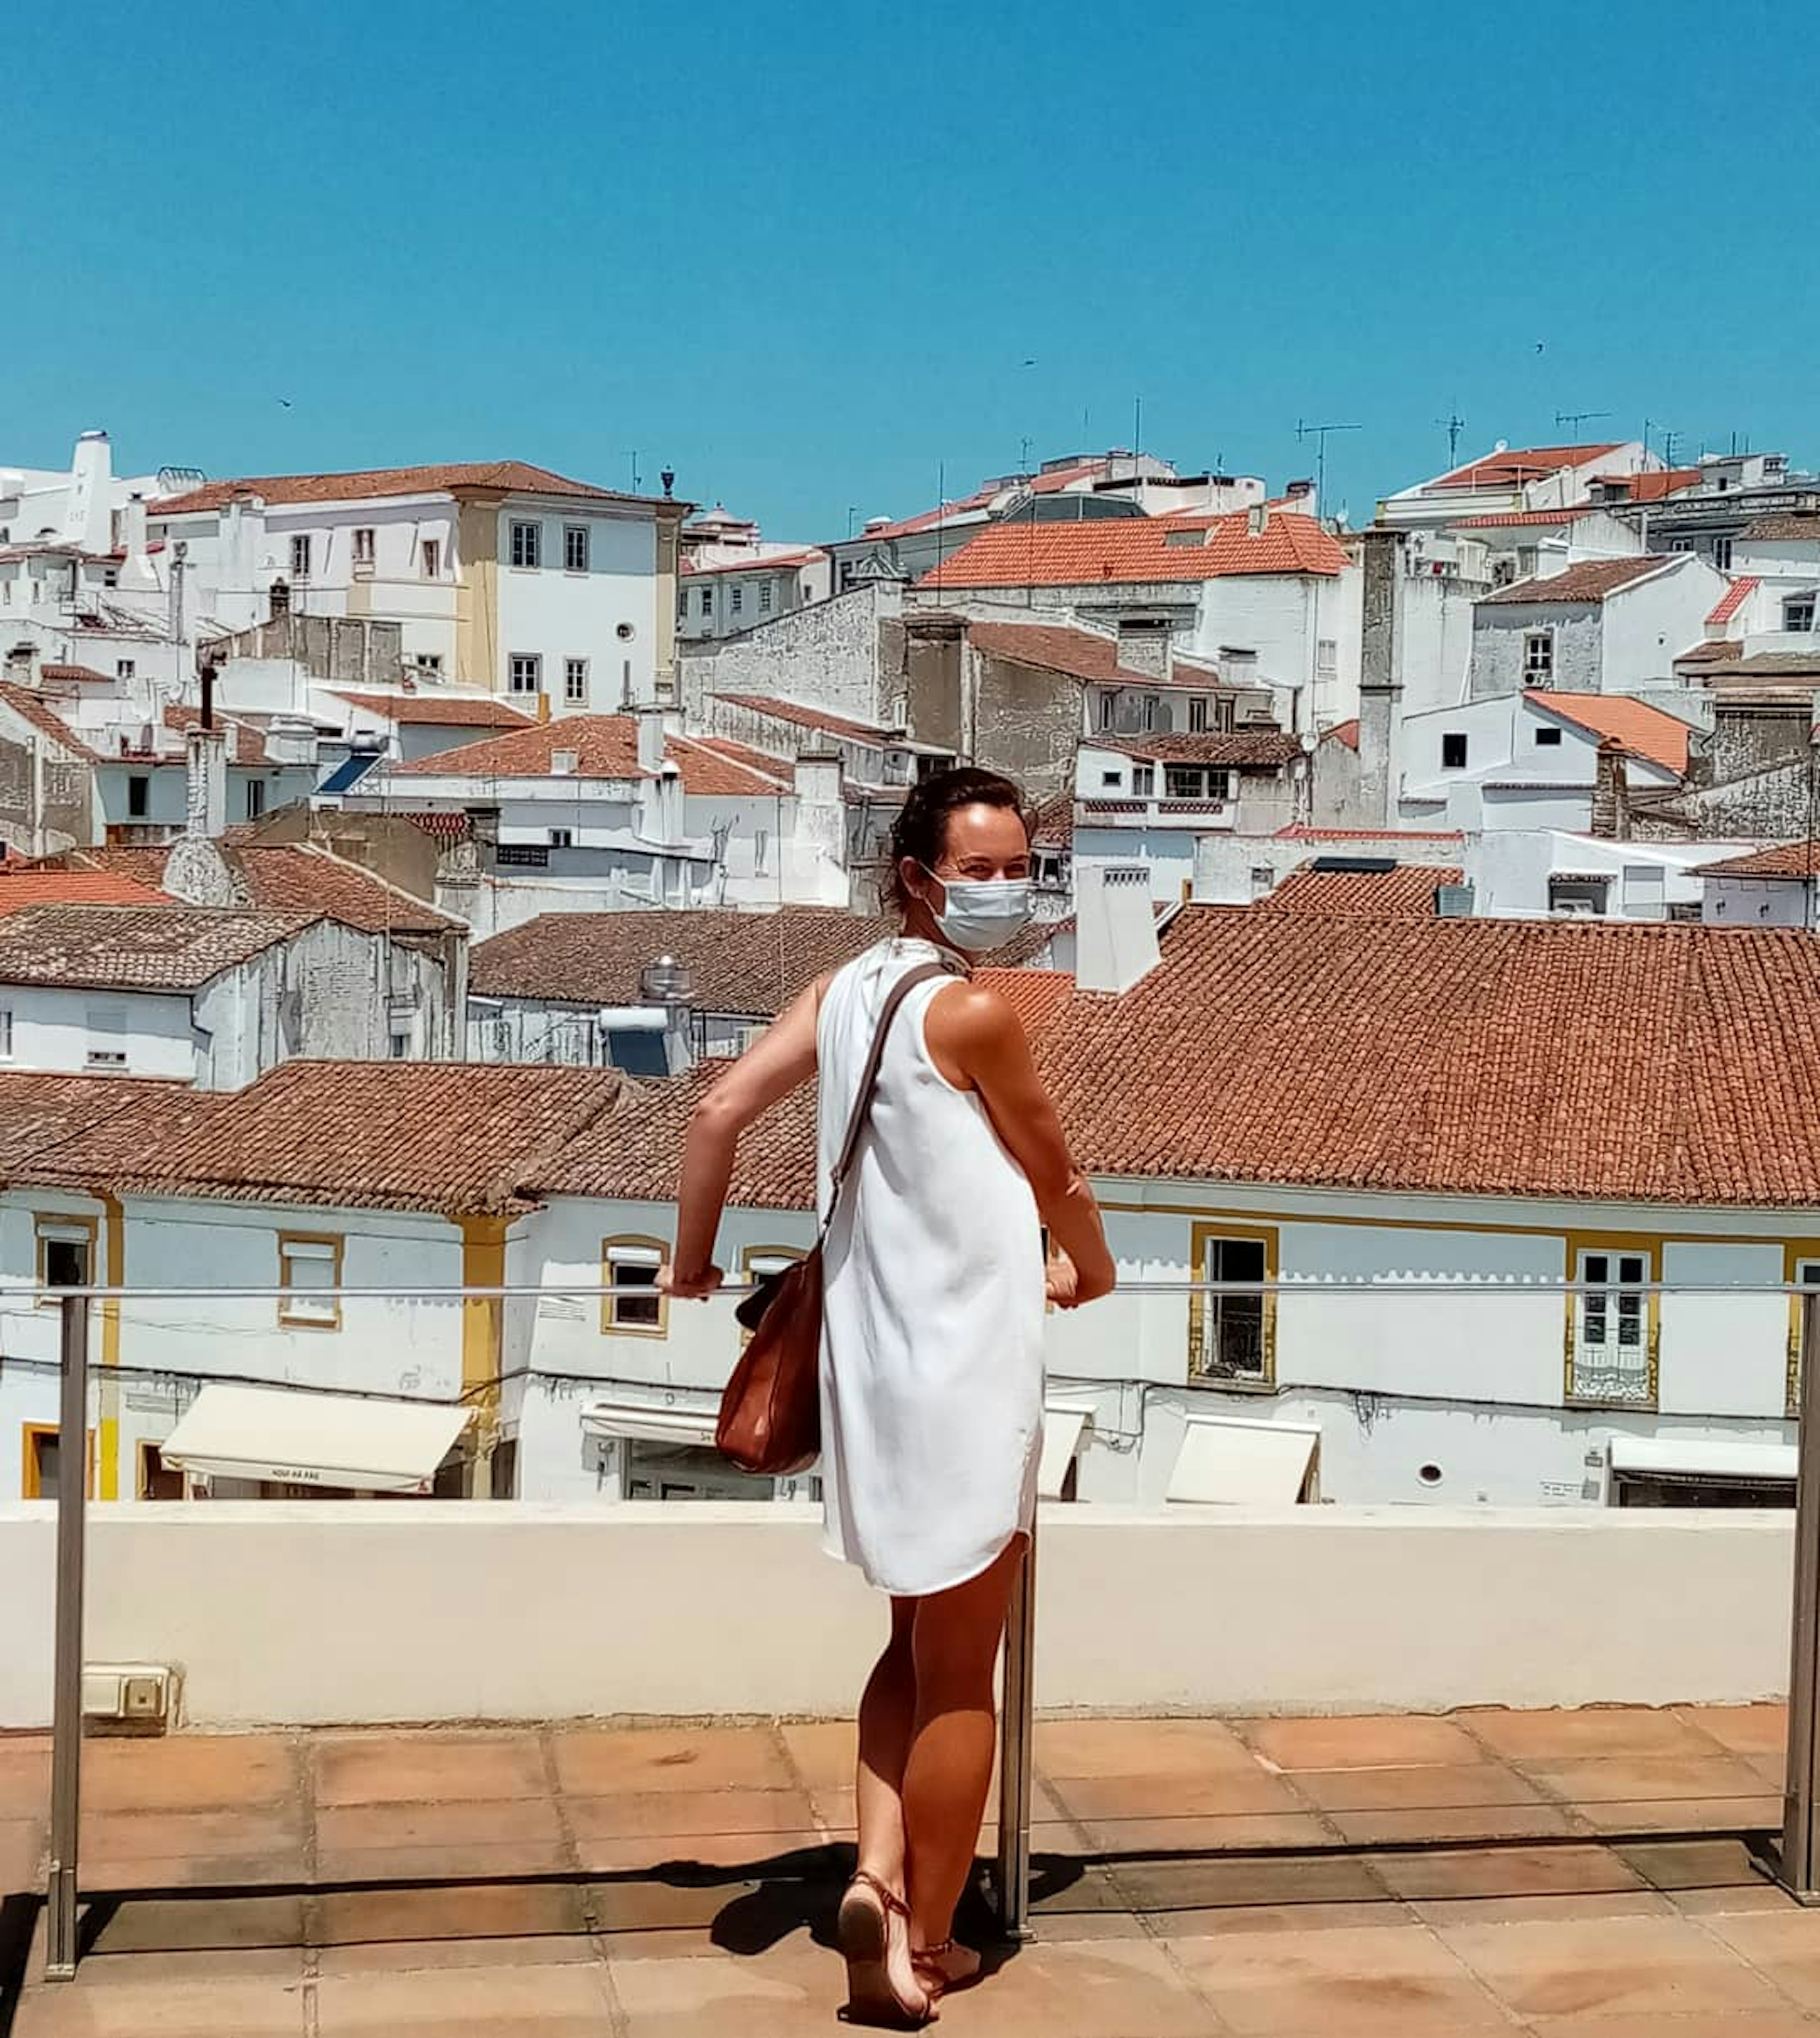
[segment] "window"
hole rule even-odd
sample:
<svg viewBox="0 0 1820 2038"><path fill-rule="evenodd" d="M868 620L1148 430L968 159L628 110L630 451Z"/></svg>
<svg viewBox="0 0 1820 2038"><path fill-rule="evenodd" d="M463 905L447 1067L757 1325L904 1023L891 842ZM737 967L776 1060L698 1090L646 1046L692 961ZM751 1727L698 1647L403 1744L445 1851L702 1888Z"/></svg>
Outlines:
<svg viewBox="0 0 1820 2038"><path fill-rule="evenodd" d="M1121 771L1115 769L1103 770L1101 775L1102 790L1111 789L1122 790L1122 775Z"/></svg>
<svg viewBox="0 0 1820 2038"><path fill-rule="evenodd" d="M257 819L265 812L267 787L265 782L257 778L248 778L245 786L245 804L246 818L249 820Z"/></svg>
<svg viewBox="0 0 1820 2038"><path fill-rule="evenodd" d="M1175 800L1198 800L1205 797L1206 775L1202 767L1165 764L1164 771L1165 797Z"/></svg>
<svg viewBox="0 0 1820 2038"><path fill-rule="evenodd" d="M1102 691L1098 697L1097 715L1097 727L1102 730L1109 730L1114 727L1116 711L1116 696L1110 691Z"/></svg>
<svg viewBox="0 0 1820 2038"><path fill-rule="evenodd" d="M1190 1377L1249 1385L1269 1386L1274 1377L1274 1297L1265 1295L1210 1294L1198 1290L1190 1297ZM1194 1272L1197 1278L1211 1282L1261 1282L1273 1278L1277 1259L1275 1231L1223 1225L1196 1225L1194 1234Z"/></svg>
<svg viewBox="0 0 1820 2038"><path fill-rule="evenodd" d="M149 814L149 777L143 775L131 775L127 780L127 806L129 819L143 819Z"/></svg>
<svg viewBox="0 0 1820 2038"><path fill-rule="evenodd" d="M509 661L509 689L513 693L535 695L542 691L541 654L513 654Z"/></svg>
<svg viewBox="0 0 1820 2038"><path fill-rule="evenodd" d="M97 1225L94 1219L78 1217L39 1218L35 1221L37 1284L41 1290L88 1286L91 1282Z"/></svg>
<svg viewBox="0 0 1820 2038"><path fill-rule="evenodd" d="M514 521L510 527L510 562L513 567L535 569L541 564L541 526L535 521Z"/></svg>
<svg viewBox="0 0 1820 2038"><path fill-rule="evenodd" d="M768 614L772 612L774 601L774 586L771 581L766 580L759 582L758 604L760 614Z"/></svg>
<svg viewBox="0 0 1820 2038"><path fill-rule="evenodd" d="M564 529L564 561L566 571L583 573L588 571L590 536L588 526L584 525L569 525Z"/></svg>
<svg viewBox="0 0 1820 2038"><path fill-rule="evenodd" d="M413 1039L410 1030L394 1030L388 1036L388 1058L394 1059L411 1059L412 1055Z"/></svg>
<svg viewBox="0 0 1820 2038"><path fill-rule="evenodd" d="M414 661L416 672L418 676L434 681L440 681L443 671L443 658L441 653L418 653Z"/></svg>
<svg viewBox="0 0 1820 2038"><path fill-rule="evenodd" d="M1712 547L1712 563L1716 568L1726 572L1731 570L1732 561L1733 540L1730 536L1715 538Z"/></svg>
<svg viewBox="0 0 1820 2038"><path fill-rule="evenodd" d="M118 681L130 681L135 676L136 664L133 659L118 659L115 662L115 676Z"/></svg>
<svg viewBox="0 0 1820 2038"><path fill-rule="evenodd" d="M343 1241L338 1235L280 1234L278 1241L281 1295L278 1320L285 1326L339 1330L341 1324L340 1301L332 1291L341 1285Z"/></svg>
<svg viewBox="0 0 1820 2038"><path fill-rule="evenodd" d="M12 1059L13 1049L13 1013L9 1009L0 1009L0 1061L9 1061Z"/></svg>
<svg viewBox="0 0 1820 2038"><path fill-rule="evenodd" d="M730 592L730 611L732 615L740 615L743 611L744 587L736 582L732 587Z"/></svg>
<svg viewBox="0 0 1820 2038"><path fill-rule="evenodd" d="M427 538L422 540L420 548L420 561L422 576L427 579L437 579L440 574L441 545L440 540Z"/></svg>
<svg viewBox="0 0 1820 2038"><path fill-rule="evenodd" d="M1671 901L1667 902L1667 917L1671 922L1701 923L1704 918L1702 905L1699 901Z"/></svg>
<svg viewBox="0 0 1820 2038"><path fill-rule="evenodd" d="M1316 676L1318 680L1332 680L1337 675L1337 639L1318 639L1316 650Z"/></svg>
<svg viewBox="0 0 1820 2038"><path fill-rule="evenodd" d="M662 1241L645 1237L604 1240L602 1248L602 1327L603 1332L660 1337L667 1333L668 1301L656 1287L656 1275L668 1251Z"/></svg>
<svg viewBox="0 0 1820 2038"><path fill-rule="evenodd" d="M113 589L118 587L118 570L112 566L103 570L103 585L104 588Z"/></svg>
<svg viewBox="0 0 1820 2038"><path fill-rule="evenodd" d="M311 574L312 539L308 534L293 535L290 540L290 568L292 579L308 578Z"/></svg>
<svg viewBox="0 0 1820 2038"><path fill-rule="evenodd" d="M353 560L357 567L363 565L370 568L374 563L376 533L374 527L357 527L353 532Z"/></svg>
<svg viewBox="0 0 1820 2038"><path fill-rule="evenodd" d="M1441 739L1441 765L1444 769L1461 769L1466 767L1467 760L1468 738L1464 732L1450 732L1443 733Z"/></svg>
<svg viewBox="0 0 1820 2038"><path fill-rule="evenodd" d="M1607 876L1551 877L1549 881L1549 904L1551 915L1566 917L1601 917L1607 911L1610 880Z"/></svg>
<svg viewBox="0 0 1820 2038"><path fill-rule="evenodd" d="M588 696L588 661L585 658L570 657L565 660L565 703L573 705L585 704Z"/></svg>
<svg viewBox="0 0 1820 2038"><path fill-rule="evenodd" d="M1805 1337L1804 1295L1791 1296L1787 1381L1787 1413L1792 1418L1800 1415L1803 1368L1806 1355ZM1820 1259L1793 1258L1788 1268L1788 1278L1804 1289L1820 1289Z"/></svg>
<svg viewBox="0 0 1820 2038"><path fill-rule="evenodd" d="M1689 538L1683 537L1671 540L1668 549L1671 554L1689 554L1694 550L1693 541Z"/></svg>
<svg viewBox="0 0 1820 2038"><path fill-rule="evenodd" d="M86 1066L92 1069L123 1069L127 1064L127 1021L124 1006L90 1006L86 1013Z"/></svg>
<svg viewBox="0 0 1820 2038"><path fill-rule="evenodd" d="M565 828L552 828L548 831L548 846L554 848L568 849L573 847L573 830Z"/></svg>
<svg viewBox="0 0 1820 2038"><path fill-rule="evenodd" d="M1813 591L1785 599L1783 608L1784 631L1792 633L1811 632L1815 628L1816 597Z"/></svg>
<svg viewBox="0 0 1820 2038"><path fill-rule="evenodd" d="M181 1468L165 1466L160 1446L141 1441L137 1450L138 1465L137 1494L141 1500L162 1501L183 1501L186 1497L186 1478Z"/></svg>
<svg viewBox="0 0 1820 2038"><path fill-rule="evenodd" d="M1190 733L1207 733L1209 703L1205 697L1196 697L1190 699L1188 705L1188 727Z"/></svg>
<svg viewBox="0 0 1820 2038"><path fill-rule="evenodd" d="M1527 633L1524 642L1523 680L1526 686L1546 685L1553 676L1553 631L1548 629Z"/></svg>
<svg viewBox="0 0 1820 2038"><path fill-rule="evenodd" d="M703 617L711 616L713 604L713 590L711 587L703 585L699 590L699 613Z"/></svg>
<svg viewBox="0 0 1820 2038"><path fill-rule="evenodd" d="M1133 778L1133 793L1137 796L1148 799L1155 795L1155 767L1149 763L1141 763L1134 767Z"/></svg>
<svg viewBox="0 0 1820 2038"><path fill-rule="evenodd" d="M58 1497L61 1456L59 1431L55 1426L27 1422L22 1426L22 1498L51 1500ZM89 1497L93 1498L93 1434L88 1433L88 1473L86 1483Z"/></svg>
<svg viewBox="0 0 1820 2038"><path fill-rule="evenodd" d="M758 1285L801 1260L805 1256L800 1248L754 1245L743 1249L740 1263L742 1279L747 1284ZM742 1329L740 1338L742 1346L750 1342L751 1332Z"/></svg>
<svg viewBox="0 0 1820 2038"><path fill-rule="evenodd" d="M494 856L495 866L501 868L513 867L544 869L548 868L549 850L547 844L501 843L497 846Z"/></svg>
<svg viewBox="0 0 1820 2038"><path fill-rule="evenodd" d="M1562 741L1562 731L1557 726L1538 726L1534 732L1534 741L1537 747L1561 747Z"/></svg>
<svg viewBox="0 0 1820 2038"><path fill-rule="evenodd" d="M1576 1253L1576 1279L1589 1285L1586 1292L1570 1296L1570 1354L1568 1397L1650 1407L1655 1403L1653 1308L1643 1286L1653 1277L1650 1258L1645 1251L1587 1248Z"/></svg>

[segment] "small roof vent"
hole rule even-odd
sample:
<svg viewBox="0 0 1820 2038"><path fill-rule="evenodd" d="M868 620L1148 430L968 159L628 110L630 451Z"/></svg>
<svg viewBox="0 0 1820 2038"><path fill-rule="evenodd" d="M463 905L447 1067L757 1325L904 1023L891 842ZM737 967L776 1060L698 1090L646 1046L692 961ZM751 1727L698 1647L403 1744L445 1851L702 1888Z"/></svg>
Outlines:
<svg viewBox="0 0 1820 2038"><path fill-rule="evenodd" d="M645 967L640 974L641 998L648 1004L685 1005L693 1002L694 987L692 969L674 956L665 953Z"/></svg>

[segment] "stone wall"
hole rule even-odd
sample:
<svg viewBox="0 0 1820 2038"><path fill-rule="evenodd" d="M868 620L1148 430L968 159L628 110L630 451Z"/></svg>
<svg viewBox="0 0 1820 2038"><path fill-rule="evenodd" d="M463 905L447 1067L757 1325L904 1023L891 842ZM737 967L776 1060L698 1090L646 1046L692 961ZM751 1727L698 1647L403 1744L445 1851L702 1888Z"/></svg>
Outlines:
<svg viewBox="0 0 1820 2038"><path fill-rule="evenodd" d="M679 646L678 664L683 705L692 723L705 719L703 703L708 695L721 693L766 695L819 706L859 722L883 725L891 718L880 676L880 626L901 612L901 589L895 583L865 583L848 592L726 639Z"/></svg>
<svg viewBox="0 0 1820 2038"><path fill-rule="evenodd" d="M249 628L213 641L210 649L218 661L239 657L296 661L312 679L327 684L396 688L404 676L402 659L402 625L397 622L356 617L330 617L286 612Z"/></svg>

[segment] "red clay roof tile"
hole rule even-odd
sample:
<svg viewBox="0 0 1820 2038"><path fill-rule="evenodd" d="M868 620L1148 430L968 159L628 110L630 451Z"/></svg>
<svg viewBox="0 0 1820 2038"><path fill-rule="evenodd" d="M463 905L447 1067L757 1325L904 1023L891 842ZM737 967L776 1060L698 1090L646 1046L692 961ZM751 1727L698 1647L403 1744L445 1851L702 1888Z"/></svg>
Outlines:
<svg viewBox="0 0 1820 2038"><path fill-rule="evenodd" d="M989 525L918 583L922 589L1194 581L1228 576L1295 574L1337 577L1348 564L1345 549L1313 517L1292 513L1271 513L1262 532L1252 534L1246 513L1215 517L1200 514L1049 524L1017 521Z"/></svg>

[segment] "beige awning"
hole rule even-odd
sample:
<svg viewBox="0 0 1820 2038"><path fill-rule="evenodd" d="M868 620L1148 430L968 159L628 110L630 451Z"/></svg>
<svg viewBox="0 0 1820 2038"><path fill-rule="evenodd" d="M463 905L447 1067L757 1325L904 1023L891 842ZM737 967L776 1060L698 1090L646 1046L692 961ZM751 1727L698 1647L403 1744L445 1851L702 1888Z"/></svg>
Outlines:
<svg viewBox="0 0 1820 2038"><path fill-rule="evenodd" d="M1264 1505L1291 1504L1315 1498L1320 1431L1317 1426L1192 1415L1189 1417L1165 1496L1170 1502Z"/></svg>
<svg viewBox="0 0 1820 2038"><path fill-rule="evenodd" d="M467 1408L218 1384L206 1386L160 1448L164 1463L201 1475L387 1493L428 1493L434 1475L471 1418Z"/></svg>
<svg viewBox="0 0 1820 2038"><path fill-rule="evenodd" d="M630 1402L604 1401L596 1404L581 1415L583 1434L601 1438L625 1438L651 1442L707 1448L714 1445L718 1417L717 1407L691 1407Z"/></svg>

